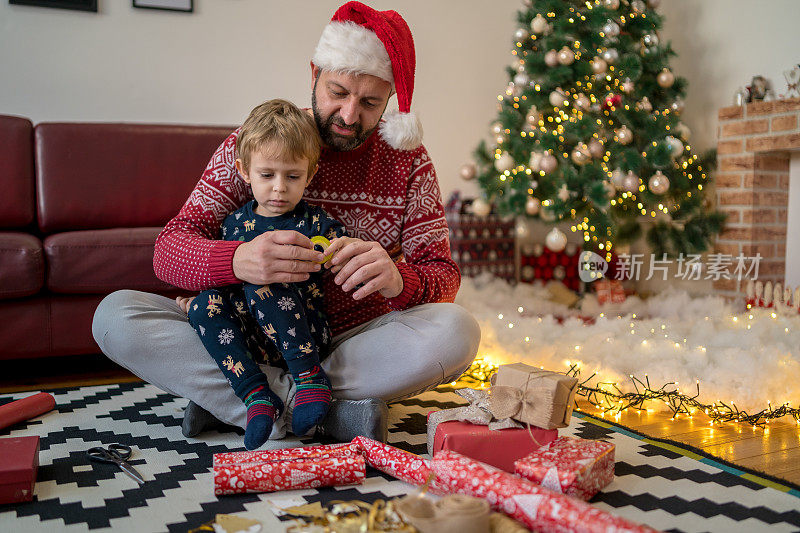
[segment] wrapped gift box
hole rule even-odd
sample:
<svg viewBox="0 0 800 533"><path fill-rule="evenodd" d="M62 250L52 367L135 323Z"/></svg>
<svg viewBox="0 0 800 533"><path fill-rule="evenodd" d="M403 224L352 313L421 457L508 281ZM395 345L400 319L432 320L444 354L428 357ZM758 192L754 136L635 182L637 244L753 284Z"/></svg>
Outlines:
<svg viewBox="0 0 800 533"><path fill-rule="evenodd" d="M616 304L625 302L626 296L622 283L618 280L611 280L606 278L593 283L597 294L598 302L602 305L608 303Z"/></svg>
<svg viewBox="0 0 800 533"><path fill-rule="evenodd" d="M515 473L552 491L586 500L591 498L604 487L613 481L615 460L614 445L603 441L582 439L571 437L560 437L548 445L515 462Z"/></svg>
<svg viewBox="0 0 800 533"><path fill-rule="evenodd" d="M559 435L556 429L548 430L530 426L530 432L525 428L514 428L495 430L490 430L487 426L458 421L440 422L435 431L432 455L442 450L450 450L508 472L514 473L514 462L556 439Z"/></svg>
<svg viewBox="0 0 800 533"><path fill-rule="evenodd" d="M13 437L0 439L0 504L16 503L32 500L38 467L39 437L34 435L29 437Z"/></svg>
<svg viewBox="0 0 800 533"><path fill-rule="evenodd" d="M578 379L568 375L545 370L521 363L500 365L497 372L492 378L492 402L490 406L494 415L499 418L509 416L521 422L547 429L569 426L574 398L578 388ZM516 389L521 392L519 413L515 414L500 414L495 408L506 391L498 390L496 394L494 390L502 388Z"/></svg>

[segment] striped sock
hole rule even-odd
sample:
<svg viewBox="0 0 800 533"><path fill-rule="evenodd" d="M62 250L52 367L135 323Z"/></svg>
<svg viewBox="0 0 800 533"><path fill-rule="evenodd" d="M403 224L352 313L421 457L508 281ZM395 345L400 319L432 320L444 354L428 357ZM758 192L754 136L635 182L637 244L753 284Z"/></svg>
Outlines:
<svg viewBox="0 0 800 533"><path fill-rule="evenodd" d="M270 434L275 420L279 414L280 401L268 387L263 386L259 386L254 389L245 397L244 402L247 408L247 423L245 434L244 443L247 450L254 450L262 446L267 440Z"/></svg>
<svg viewBox="0 0 800 533"><path fill-rule="evenodd" d="M295 435L300 436L306 435L311 428L320 423L327 413L330 405L331 399L330 383L326 374L317 364L310 369L293 376L297 388L295 396L294 410L292 416L292 428Z"/></svg>

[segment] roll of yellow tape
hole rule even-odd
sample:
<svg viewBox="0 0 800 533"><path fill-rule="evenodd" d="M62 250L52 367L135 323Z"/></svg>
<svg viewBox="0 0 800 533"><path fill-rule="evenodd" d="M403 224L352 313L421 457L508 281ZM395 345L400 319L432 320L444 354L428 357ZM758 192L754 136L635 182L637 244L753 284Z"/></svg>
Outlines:
<svg viewBox="0 0 800 533"><path fill-rule="evenodd" d="M323 254L327 250L331 243L326 237L322 236L314 236L310 238L313 245L317 246L321 246ZM323 261L315 261L315 263L323 264L330 260L331 256L328 255L324 257Z"/></svg>

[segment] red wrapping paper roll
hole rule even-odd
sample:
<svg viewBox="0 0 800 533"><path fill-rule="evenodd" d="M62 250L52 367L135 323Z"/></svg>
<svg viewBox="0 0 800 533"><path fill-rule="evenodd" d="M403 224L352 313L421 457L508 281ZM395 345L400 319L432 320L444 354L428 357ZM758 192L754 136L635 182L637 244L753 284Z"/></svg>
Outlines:
<svg viewBox="0 0 800 533"><path fill-rule="evenodd" d="M610 531L640 533L657 531L645 526L636 524L596 508L585 502L544 489L526 480L450 451L442 451L433 458L432 467L436 475L437 484L449 493L464 494L486 499L494 509L517 520L533 530L543 533L605 533Z"/></svg>
<svg viewBox="0 0 800 533"><path fill-rule="evenodd" d="M353 454L359 451L353 443L340 443L338 444L322 445L306 447L265 450L218 453L213 455L213 465L270 462L303 458L327 458Z"/></svg>
<svg viewBox="0 0 800 533"><path fill-rule="evenodd" d="M0 406L0 429L6 428L19 422L34 418L55 408L56 403L54 397L48 393L40 393Z"/></svg>
<svg viewBox="0 0 800 533"><path fill-rule="evenodd" d="M414 454L386 444L359 435L352 441L365 455L368 465L380 471L413 485L425 485L431 472L430 462L425 460ZM437 492L435 484L430 487Z"/></svg>
<svg viewBox="0 0 800 533"><path fill-rule="evenodd" d="M270 462L215 465L214 470L215 495L264 492L356 484L362 484L365 478L365 461L362 455L352 452L348 455L325 458L314 457Z"/></svg>

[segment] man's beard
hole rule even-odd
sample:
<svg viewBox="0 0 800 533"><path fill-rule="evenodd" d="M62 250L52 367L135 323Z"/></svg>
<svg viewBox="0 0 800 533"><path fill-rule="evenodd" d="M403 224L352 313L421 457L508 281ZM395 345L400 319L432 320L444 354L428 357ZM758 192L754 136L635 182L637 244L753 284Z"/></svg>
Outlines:
<svg viewBox="0 0 800 533"><path fill-rule="evenodd" d="M316 98L316 81L312 93L312 109L314 117L319 133L324 144L336 151L347 151L354 150L368 139L379 125L379 123L365 132L360 122L348 126L338 114L332 114L324 120L318 109ZM353 130L353 135L349 136L343 136L333 131L331 127L334 123L340 127Z"/></svg>

